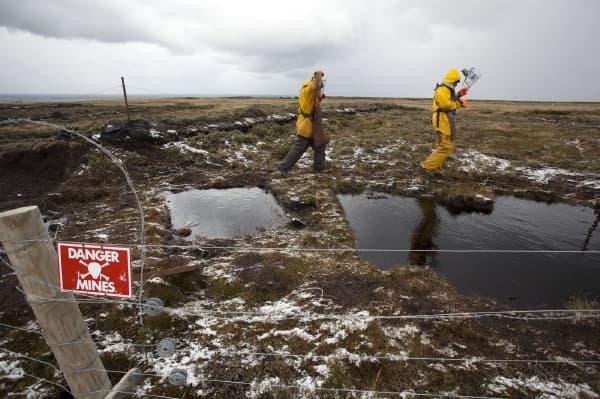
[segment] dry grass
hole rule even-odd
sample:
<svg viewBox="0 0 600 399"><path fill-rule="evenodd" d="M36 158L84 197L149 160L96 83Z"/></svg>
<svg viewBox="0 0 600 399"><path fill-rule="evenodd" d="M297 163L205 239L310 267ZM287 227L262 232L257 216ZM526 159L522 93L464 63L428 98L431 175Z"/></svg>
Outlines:
<svg viewBox="0 0 600 399"><path fill-rule="evenodd" d="M305 165L298 165L286 180L273 173L292 142L293 122L281 125L270 123L259 124L245 131L214 131L181 138L188 144L210 151L208 156L150 147L120 146L110 147L124 159L143 197L148 232L156 244L188 246L171 231L160 192L171 184L179 189L256 185L270 189L284 209L307 223L301 231L283 227L249 237L201 242L197 248L154 248L147 267L158 269L200 262L206 269L165 277L163 282L148 282L144 295L160 298L172 308L200 299L205 309L218 310L237 306L250 311L284 298L317 313L362 312L405 315L495 309L494 305L484 300L462 297L429 267L396 267L382 273L350 251L314 253L309 251L265 252L254 249L243 254L219 247L337 248L354 247L354 238L335 195L339 193L359 193L365 190L406 194L419 163L432 150L434 138L430 121L430 99L360 99L331 97L324 102L327 129L332 139L329 154L333 171L324 175L311 175ZM485 319L412 323L400 320L372 321L364 326L344 326L342 322L286 320L255 323L191 316L184 318L164 314L147 318L141 326L132 307L85 305L84 314L100 315L92 327L107 333L117 332L136 343L149 343L166 336L210 350L210 361L198 360L196 365L203 378L249 383L276 376L282 384L296 385L303 376L319 376L314 367L326 365L330 373L323 379L323 387L389 391L452 392L458 395L491 395L484 385L497 375L509 378L541 376L552 381L586 382L599 393L598 367L583 368L560 366L464 364L438 366L427 361L323 359L228 355L219 352L219 345L238 350L273 351L328 356L340 349L372 356L405 353L410 357L568 358L600 353L597 321L555 322L528 322ZM587 173L600 173L599 110L597 104L555 104L471 101L468 109L459 111L458 151L471 150L510 160L515 166L551 166ZM61 239L82 239L93 228L106 227L112 241L137 243L135 206L115 168L96 152L89 152L84 159L88 176L66 179L73 188L60 187L61 200L48 206L66 213L70 221L61 232ZM160 130L200 128L207 124L296 111L296 100L244 98L200 99L135 100L131 105L132 117L152 120ZM432 193L440 200L460 192L464 199L522 188L534 198L574 198L588 201L591 194L569 188L532 186L529 181L512 176L499 177L492 171L461 172L455 161L448 160L446 181L427 183L420 191ZM94 135L107 120L126 117L120 101L96 101L79 104L36 104L26 109L0 108L0 118L29 117L77 127L85 134ZM148 393L177 397L247 398L249 386L206 382L196 387L173 387L152 378L154 386ZM53 130L29 125L0 126L0 150L19 145L30 146L52 137ZM12 332L6 348L48 359L48 348L39 340ZM115 353L102 358L111 369L125 370L135 363L143 368L152 364L140 353ZM574 298L566 307L570 309L598 309L598 299ZM256 395L261 399L295 396L296 391L271 389ZM246 161L226 161L232 153L263 142L258 150L245 153ZM503 395L530 398L540 395L535 390L509 389ZM34 381L24 378L0 392L20 392ZM29 373L51 379L50 370L27 365ZM312 397L333 398L352 396L320 391ZM324 293L302 298L297 294L308 287ZM354 107L358 112L344 115L335 110ZM79 189L88 177L94 180L89 189ZM291 334L296 330L304 330L309 336ZM211 322L205 330L195 326Z"/></svg>

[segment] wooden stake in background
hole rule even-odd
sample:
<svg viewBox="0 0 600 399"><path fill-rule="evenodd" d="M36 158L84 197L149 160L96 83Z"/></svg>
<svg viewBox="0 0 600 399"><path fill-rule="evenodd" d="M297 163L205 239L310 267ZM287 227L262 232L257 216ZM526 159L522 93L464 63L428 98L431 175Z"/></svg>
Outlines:
<svg viewBox="0 0 600 399"><path fill-rule="evenodd" d="M127 116L128 121L130 121L130 115L128 105L127 95L126 90L124 79L124 77L121 77L123 91Z"/></svg>
<svg viewBox="0 0 600 399"><path fill-rule="evenodd" d="M94 399L103 399L111 389L112 385L74 297L72 293L60 291L59 284L57 254L37 206L29 206L0 213L0 239L35 315L44 334L45 338L55 357L75 398Z"/></svg>

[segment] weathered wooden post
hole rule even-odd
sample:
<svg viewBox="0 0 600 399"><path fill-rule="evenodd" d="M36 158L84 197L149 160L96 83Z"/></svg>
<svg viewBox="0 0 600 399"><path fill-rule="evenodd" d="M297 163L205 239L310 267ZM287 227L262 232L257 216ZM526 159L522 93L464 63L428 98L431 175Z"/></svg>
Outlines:
<svg viewBox="0 0 600 399"><path fill-rule="evenodd" d="M122 86L124 97L125 102L125 106L127 114L128 121L130 121L130 115L128 106L128 102L126 90L124 79L124 77L121 77Z"/></svg>
<svg viewBox="0 0 600 399"><path fill-rule="evenodd" d="M111 389L112 385L74 297L72 293L61 292L59 285L57 255L37 206L29 206L0 213L0 240L16 273L27 299L37 318L46 340L56 359L75 398L96 399L104 398Z"/></svg>

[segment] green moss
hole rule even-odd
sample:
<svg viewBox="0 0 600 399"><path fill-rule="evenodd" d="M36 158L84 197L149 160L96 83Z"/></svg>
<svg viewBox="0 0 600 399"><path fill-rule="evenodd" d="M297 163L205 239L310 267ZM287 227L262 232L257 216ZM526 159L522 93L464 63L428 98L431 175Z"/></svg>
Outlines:
<svg viewBox="0 0 600 399"><path fill-rule="evenodd" d="M146 282L144 288L145 296L149 298L157 298L161 299L166 306L168 306L179 302L183 297L182 290L178 286L166 283L158 283Z"/></svg>
<svg viewBox="0 0 600 399"><path fill-rule="evenodd" d="M225 300L234 298L240 295L244 288L240 282L234 281L230 281L220 278L215 279L207 280L207 287L206 285L207 294L211 299L220 300Z"/></svg>
<svg viewBox="0 0 600 399"><path fill-rule="evenodd" d="M362 193L365 189L365 184L360 181L352 179L345 179L338 183L336 190L337 194L348 194L357 195Z"/></svg>
<svg viewBox="0 0 600 399"><path fill-rule="evenodd" d="M206 288L206 277L198 270L184 273L180 273L173 275L165 277L165 281L172 286L177 287L178 290L184 295L195 293Z"/></svg>
<svg viewBox="0 0 600 399"><path fill-rule="evenodd" d="M237 144L256 144L259 139L256 135L249 133L243 133L239 132L241 133L234 133L232 136L233 141Z"/></svg>

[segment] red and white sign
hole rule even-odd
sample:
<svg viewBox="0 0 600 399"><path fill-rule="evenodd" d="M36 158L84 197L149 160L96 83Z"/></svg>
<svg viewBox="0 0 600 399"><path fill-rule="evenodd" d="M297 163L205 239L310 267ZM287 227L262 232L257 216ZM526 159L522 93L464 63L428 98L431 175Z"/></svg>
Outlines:
<svg viewBox="0 0 600 399"><path fill-rule="evenodd" d="M131 288L131 272L130 251L128 247L101 246L89 244L58 242L57 247L59 268L60 284L62 291L71 291L86 294L128 298L132 297Z"/></svg>

